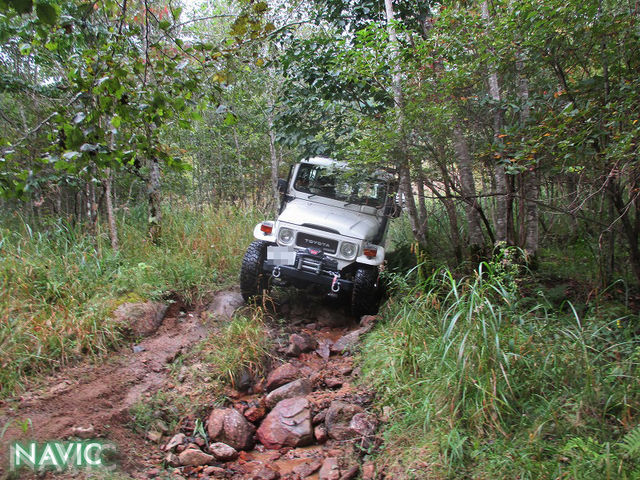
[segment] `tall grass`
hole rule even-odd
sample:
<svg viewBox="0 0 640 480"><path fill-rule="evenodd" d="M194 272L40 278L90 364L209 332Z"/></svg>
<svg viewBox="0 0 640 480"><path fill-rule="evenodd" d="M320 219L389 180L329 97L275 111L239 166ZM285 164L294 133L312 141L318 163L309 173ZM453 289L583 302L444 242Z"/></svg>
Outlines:
<svg viewBox="0 0 640 480"><path fill-rule="evenodd" d="M72 226L61 220L53 221L37 230L24 221L12 221L10 226L0 226L0 397L14 393L29 375L63 365L83 355L100 354L116 346L121 338L118 328L110 319L111 312L122 302L149 299L162 299L174 294L189 302L196 300L200 294L235 280L243 252L250 240L253 227L261 215L254 211L241 211L228 207L206 209L202 212L183 207L165 209L162 239L158 244L151 243L146 234L146 215L142 209L133 211L119 222L121 248L117 253L111 249L106 231L99 227L95 235L87 235L80 226Z"/></svg>
<svg viewBox="0 0 640 480"><path fill-rule="evenodd" d="M431 478L620 478L640 478L640 462L624 448L626 435L640 422L640 349L632 317L614 318L593 314L582 319L570 305L569 315L553 310L543 297L521 298L518 266L507 256L480 265L473 275L460 278L443 268L416 286L410 286L404 277L394 277L396 294L389 303L383 321L367 339L360 358L365 383L373 384L379 393L380 406L390 405L394 415L386 430L387 441L382 460L395 465L399 478L423 478L427 470Z"/></svg>

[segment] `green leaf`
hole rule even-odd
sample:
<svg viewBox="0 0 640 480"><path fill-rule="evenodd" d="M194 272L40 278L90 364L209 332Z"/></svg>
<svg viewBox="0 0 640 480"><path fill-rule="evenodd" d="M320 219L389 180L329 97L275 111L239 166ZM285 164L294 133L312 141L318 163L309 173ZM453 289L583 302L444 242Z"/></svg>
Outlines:
<svg viewBox="0 0 640 480"><path fill-rule="evenodd" d="M30 54L31 50L31 44L24 43L19 46L20 55L25 55L25 56Z"/></svg>
<svg viewBox="0 0 640 480"><path fill-rule="evenodd" d="M230 126L237 124L238 121L236 115L232 114L234 113L229 112L225 117L225 118L223 122L225 125Z"/></svg>
<svg viewBox="0 0 640 480"><path fill-rule="evenodd" d="M167 20L161 20L158 25L160 29L167 31L171 25L171 23Z"/></svg>
<svg viewBox="0 0 640 480"><path fill-rule="evenodd" d="M18 13L22 14L31 12L33 7L33 0L10 0L9 3Z"/></svg>
<svg viewBox="0 0 640 480"><path fill-rule="evenodd" d="M174 9L173 8L172 15L175 21L178 21L182 11L182 7L179 7Z"/></svg>
<svg viewBox="0 0 640 480"><path fill-rule="evenodd" d="M57 22L59 14L57 8L53 5L46 3L38 2L36 5L36 10L38 18L42 23L49 25L55 25Z"/></svg>
<svg viewBox="0 0 640 480"><path fill-rule="evenodd" d="M111 120L111 125L116 128L118 128L121 124L121 117L120 117L116 115Z"/></svg>

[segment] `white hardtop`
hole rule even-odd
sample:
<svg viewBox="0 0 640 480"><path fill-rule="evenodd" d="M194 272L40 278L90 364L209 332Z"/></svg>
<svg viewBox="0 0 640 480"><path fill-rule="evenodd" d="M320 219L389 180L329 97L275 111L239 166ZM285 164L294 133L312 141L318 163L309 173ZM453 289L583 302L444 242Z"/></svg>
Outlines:
<svg viewBox="0 0 640 480"><path fill-rule="evenodd" d="M321 166L328 167L334 167L344 169L348 169L348 164L345 162L341 162L330 158L324 157L310 157L312 158L304 159L300 162L303 163Z"/></svg>

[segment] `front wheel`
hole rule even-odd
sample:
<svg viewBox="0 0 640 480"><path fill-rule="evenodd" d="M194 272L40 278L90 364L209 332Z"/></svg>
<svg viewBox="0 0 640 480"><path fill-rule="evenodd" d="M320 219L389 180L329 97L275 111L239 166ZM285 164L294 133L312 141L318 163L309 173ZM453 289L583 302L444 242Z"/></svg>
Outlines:
<svg viewBox="0 0 640 480"><path fill-rule="evenodd" d="M377 267L359 267L355 272L353 280L353 288L351 296L351 314L359 318L363 315L372 315L377 313L380 299L380 290L378 284L378 271Z"/></svg>
<svg viewBox="0 0 640 480"><path fill-rule="evenodd" d="M263 265L267 255L268 242L256 240L250 244L243 258L240 276L240 286L242 297L246 301L257 295L261 295L264 290L268 290L270 277L267 273L263 271Z"/></svg>

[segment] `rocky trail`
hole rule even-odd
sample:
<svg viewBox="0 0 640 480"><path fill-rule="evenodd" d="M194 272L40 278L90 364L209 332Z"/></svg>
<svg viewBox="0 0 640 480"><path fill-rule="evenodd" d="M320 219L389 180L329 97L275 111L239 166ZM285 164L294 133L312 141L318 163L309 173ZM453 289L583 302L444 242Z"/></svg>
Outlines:
<svg viewBox="0 0 640 480"><path fill-rule="evenodd" d="M101 438L116 444L119 452L118 470L133 478L186 478L246 480L303 479L336 480L381 478L374 464L364 459L382 443L376 433L380 419L368 410L373 399L373 393L354 384L359 372L354 366L352 354L361 336L372 327L377 317L365 316L359 322L344 315L341 307L305 298L286 301L275 308L274 317L281 319L268 327L276 345L265 378L250 379L234 389L229 388L225 399L211 399L219 407L209 409L201 418L185 417L173 432L163 428L140 435L131 429L130 407L159 391L174 388L170 374L172 362L212 332L217 322L228 320L243 303L237 291L217 292L210 301L196 308L187 308L178 301L167 308L122 312L124 317L131 314L147 330L135 332L148 337L109 356L101 364L87 363L65 369L45 381L43 385L18 399L0 404L0 425L10 425L0 443L0 478L7 467L8 442L21 439L45 440L83 438ZM53 473L48 471L39 478L77 477L79 472ZM19 424L27 418L32 426L24 433Z"/></svg>

